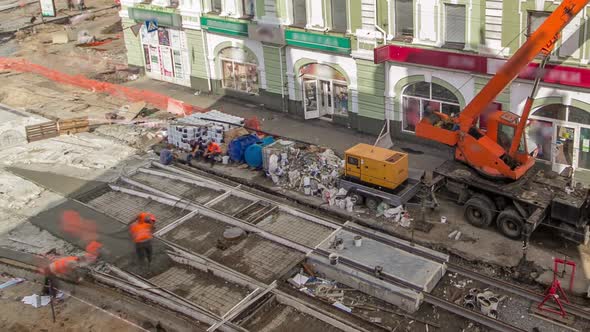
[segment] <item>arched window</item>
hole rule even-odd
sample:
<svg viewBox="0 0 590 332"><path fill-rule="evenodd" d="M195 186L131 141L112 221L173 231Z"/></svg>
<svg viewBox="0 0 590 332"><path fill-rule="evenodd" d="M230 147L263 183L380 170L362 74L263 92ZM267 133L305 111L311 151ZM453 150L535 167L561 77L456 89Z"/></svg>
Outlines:
<svg viewBox="0 0 590 332"><path fill-rule="evenodd" d="M259 93L259 81L257 65L258 66L256 57L252 53L237 47L228 47L221 50L219 54L222 68L222 83L224 88L255 94Z"/></svg>
<svg viewBox="0 0 590 332"><path fill-rule="evenodd" d="M402 128L406 131L414 132L417 124L424 115L434 111L444 113L448 115L456 114L460 112L460 104L456 95L448 89L436 83L422 82L417 82L406 87L402 94Z"/></svg>

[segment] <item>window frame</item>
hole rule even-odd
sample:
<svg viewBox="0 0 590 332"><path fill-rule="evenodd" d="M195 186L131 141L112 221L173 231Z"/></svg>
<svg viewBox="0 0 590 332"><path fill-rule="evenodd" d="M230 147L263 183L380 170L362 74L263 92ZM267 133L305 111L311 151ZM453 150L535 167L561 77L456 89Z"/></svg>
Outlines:
<svg viewBox="0 0 590 332"><path fill-rule="evenodd" d="M302 28L306 28L308 23L309 23L309 19L307 14L308 8L307 0L290 0L291 10L291 22L290 26ZM296 18L296 8L299 7L295 5L295 1L299 1L303 3L304 11L302 18L303 18L303 24L299 24L298 22L299 22Z"/></svg>
<svg viewBox="0 0 590 332"><path fill-rule="evenodd" d="M341 33L347 33L350 29L349 19L348 15L349 7L349 0L330 0L330 5L331 27L331 31ZM334 3L336 2L342 3L344 4L345 24L344 29L341 28L343 27L336 27L334 21L335 23L334 16L335 18L334 11L334 7L335 9Z"/></svg>
<svg viewBox="0 0 590 332"><path fill-rule="evenodd" d="M409 0L411 3L411 15L410 15L412 23L411 30L412 31L411 35L403 32L403 28L400 29L400 26L398 18L398 12L397 8L398 4L398 1L409 1L407 0L394 0L393 11L395 23L393 29L394 39L399 40L411 39L415 38L415 10L413 0Z"/></svg>
<svg viewBox="0 0 590 332"><path fill-rule="evenodd" d="M421 81L415 82L408 85L404 88L401 94L400 106L401 112L401 116L402 132L410 133L415 134L415 129L413 130L406 129L407 122L406 117L406 111L404 108L404 98L411 98L415 99L419 101L419 121L422 120L424 111L423 108L423 102L434 102L440 104L440 108L439 112L442 112L443 104L454 106L456 106L459 108L459 112L461 112L461 105L459 99L452 91L445 87L439 84L438 85L444 88L452 93L457 99L457 103L447 101L433 98L432 90L433 91L432 85L437 83ZM428 98L421 96L415 96L406 94L407 89L413 85L420 83L428 83L429 85L430 97Z"/></svg>
<svg viewBox="0 0 590 332"><path fill-rule="evenodd" d="M461 4L445 3L444 6L445 23L444 26L445 31L444 32L444 43L442 47L445 48L463 50L467 42L467 13L466 11L467 9L465 5ZM451 42L447 40L448 32L448 24L453 20L449 20L447 9L449 7L462 7L463 9L464 15L463 19L464 23L463 28L463 42Z"/></svg>
<svg viewBox="0 0 590 332"><path fill-rule="evenodd" d="M260 72L258 66L258 64L245 62L241 62L234 59L223 57L219 57L220 62L221 66L221 74L222 88L249 94L259 95L261 87L260 86ZM232 80L235 87L231 87L226 85L224 73L225 68L224 63L230 62L232 66L232 71L235 72L236 63L237 64L245 66L254 67L256 71L257 81L258 88L257 88L256 92L251 92L247 91L237 88L239 84L238 78L234 76Z"/></svg>

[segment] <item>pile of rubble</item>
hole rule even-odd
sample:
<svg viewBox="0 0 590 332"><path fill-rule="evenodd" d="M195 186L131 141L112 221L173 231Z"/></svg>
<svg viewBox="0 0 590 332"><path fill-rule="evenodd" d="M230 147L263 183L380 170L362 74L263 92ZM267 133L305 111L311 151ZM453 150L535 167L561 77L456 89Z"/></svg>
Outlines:
<svg viewBox="0 0 590 332"><path fill-rule="evenodd" d="M344 167L344 161L339 157L330 149L326 149L315 146L299 146L292 142L280 140L264 148L264 168L268 176L272 179L275 184L287 189L301 191L308 195L315 196L319 196L327 190L335 189L337 185L337 179L342 174Z"/></svg>

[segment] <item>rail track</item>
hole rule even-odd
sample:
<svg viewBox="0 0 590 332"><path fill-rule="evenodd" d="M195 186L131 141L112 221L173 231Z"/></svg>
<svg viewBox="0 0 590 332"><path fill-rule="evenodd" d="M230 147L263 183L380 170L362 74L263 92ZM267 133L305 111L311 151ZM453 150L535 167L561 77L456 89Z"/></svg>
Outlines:
<svg viewBox="0 0 590 332"><path fill-rule="evenodd" d="M422 292L425 302L495 330L502 331L525 331L506 322L501 321L463 307L428 293L423 292L415 286L386 274L382 274L383 279L397 286ZM456 273L531 301L542 301L542 295L511 283L479 273L446 261L447 271ZM182 168L174 167L162 167L158 165L159 171L149 171L150 174L158 175L162 171L166 171L168 177L178 179L182 177L186 177L195 181L205 181L212 182L226 189L239 192L278 205L285 205L275 199L260 196L252 192L243 184L237 184L233 181L225 179L221 181L217 180L215 175L206 177ZM442 262L441 258L428 252L409 242L392 241L376 232L364 231L347 222L341 222L330 219L314 216L314 218L320 219L323 224L330 223L336 228L340 228L355 232L364 237L369 238L437 262ZM588 311L581 307L573 305L567 305L566 310L571 314L584 319L590 319ZM342 263L350 267L366 273L375 273L371 269L357 263L340 258ZM313 251L327 257L328 253L317 248L306 246L308 252Z"/></svg>

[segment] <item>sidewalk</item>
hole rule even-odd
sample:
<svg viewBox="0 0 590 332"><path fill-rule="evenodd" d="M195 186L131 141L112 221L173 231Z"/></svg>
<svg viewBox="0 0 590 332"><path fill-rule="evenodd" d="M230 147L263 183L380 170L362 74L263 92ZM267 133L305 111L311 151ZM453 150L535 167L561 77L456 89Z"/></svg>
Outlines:
<svg viewBox="0 0 590 332"><path fill-rule="evenodd" d="M342 155L345 150L358 143L374 144L376 137L368 134L360 133L355 130L336 125L324 120L304 120L285 113L263 109L259 105L245 104L238 100L214 95L205 95L195 96L193 90L166 82L145 78L123 84L135 88L160 92L178 100L203 108L217 109L226 113L246 118L257 116L264 131L299 140L332 148L337 154ZM441 148L435 148L402 141L394 141L394 149L398 150L409 149L414 153L409 154L410 168L432 170L451 156L447 149Z"/></svg>

